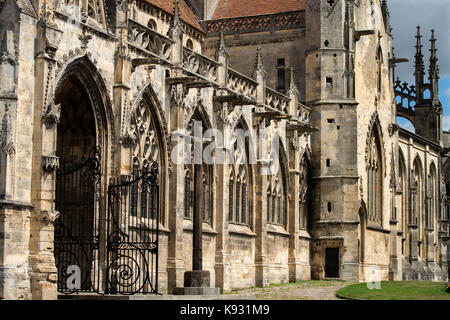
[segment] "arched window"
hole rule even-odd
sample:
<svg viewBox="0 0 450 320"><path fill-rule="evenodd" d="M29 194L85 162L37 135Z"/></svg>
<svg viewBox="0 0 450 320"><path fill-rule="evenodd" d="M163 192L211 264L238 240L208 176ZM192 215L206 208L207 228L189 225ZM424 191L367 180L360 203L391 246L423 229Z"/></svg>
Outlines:
<svg viewBox="0 0 450 320"><path fill-rule="evenodd" d="M249 179L248 181L249 174L249 170L246 151L246 143L245 139L237 139L233 147L234 155L234 163L230 165L229 190L229 221L236 224L249 225L250 220L249 215L250 211L248 197L249 199Z"/></svg>
<svg viewBox="0 0 450 320"><path fill-rule="evenodd" d="M435 164L431 164L430 168L429 185L428 190L429 205L429 209L427 212L426 222L426 226L429 228L433 228L434 221L434 217L436 216L438 212L437 199L437 188L436 169L434 165Z"/></svg>
<svg viewBox="0 0 450 320"><path fill-rule="evenodd" d="M193 50L194 45L193 44L192 40L190 39L188 39L186 43L186 47L191 50Z"/></svg>
<svg viewBox="0 0 450 320"><path fill-rule="evenodd" d="M187 130L191 137L191 150L187 151L191 159L190 163L185 165L185 172L189 172L190 176L185 176L184 191L185 215L183 216L187 219L192 219L194 213L193 208L194 210L195 192L201 192L201 213L203 222L208 223L212 223L211 219L212 203L211 205L212 197L212 166L204 163L201 167L202 181L201 186L196 186L195 178L195 171L197 166L194 165L194 144L195 146L194 127L195 123L201 125L202 135L208 128L197 109L187 126Z"/></svg>
<svg viewBox="0 0 450 320"><path fill-rule="evenodd" d="M368 212L369 220L380 225L382 224L382 207L383 203L382 199L383 169L381 147L378 130L376 124L375 124L372 131L369 142L369 148L367 176L368 186Z"/></svg>
<svg viewBox="0 0 450 320"><path fill-rule="evenodd" d="M234 213L233 198L234 200L234 183L235 179L234 170L232 167L229 179L229 187L228 185L229 191L228 195L229 197L229 221L231 222L233 221Z"/></svg>
<svg viewBox="0 0 450 320"><path fill-rule="evenodd" d="M143 99L137 106L132 116L132 131L135 135L137 139L133 149L133 166L132 177L136 178L145 173L150 171L151 165L155 162L160 164L160 144L154 120L151 113L148 103ZM133 183L130 187L130 215L145 218L153 218L156 216L157 200L157 194L145 189L145 184L139 188L138 183Z"/></svg>
<svg viewBox="0 0 450 320"><path fill-rule="evenodd" d="M407 205L408 193L407 174L405 160L402 153L399 148L399 178L398 176L399 185L398 192L401 192L400 197L399 211L400 213L400 228L403 233L402 242L402 246L401 248L403 256L409 256L409 249L408 242L409 244L408 221L408 214Z"/></svg>
<svg viewBox="0 0 450 320"><path fill-rule="evenodd" d="M418 226L418 241L419 257L423 259L424 252L423 248L424 232L423 228L424 224L424 201L425 197L424 176L422 166L419 158L418 157L414 160L413 173L413 185L415 190L414 199L413 198L414 204L412 215L412 223Z"/></svg>
<svg viewBox="0 0 450 320"><path fill-rule="evenodd" d="M286 221L286 196L285 185L281 167L277 174L273 176L268 176L269 182L268 194L268 198L270 197L270 201L268 200L268 223L280 225L285 225ZM269 203L271 207L269 209Z"/></svg>
<svg viewBox="0 0 450 320"><path fill-rule="evenodd" d="M310 179L309 164L306 155L302 162L301 168L301 172L299 176L300 183L299 206L300 228L304 230L309 230L312 224L310 213L311 215L309 202L310 200L309 192L310 194Z"/></svg>
<svg viewBox="0 0 450 320"><path fill-rule="evenodd" d="M147 23L148 28L149 28L154 31L158 31L157 28L157 24L155 20L153 19L149 19L148 24Z"/></svg>

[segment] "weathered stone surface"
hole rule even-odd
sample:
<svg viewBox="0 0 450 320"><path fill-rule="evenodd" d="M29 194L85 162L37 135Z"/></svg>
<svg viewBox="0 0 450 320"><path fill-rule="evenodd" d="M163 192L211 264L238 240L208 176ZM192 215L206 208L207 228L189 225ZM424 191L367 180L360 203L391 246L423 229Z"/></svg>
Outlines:
<svg viewBox="0 0 450 320"><path fill-rule="evenodd" d="M108 187L121 176L146 169L153 160L159 163L159 205L158 290L166 295L183 286L185 272L193 269L193 198L204 211L202 259L203 270L210 273L209 287L226 290L311 279L335 278L356 281L399 279L446 280L449 258L447 196L442 178L449 180L449 162L443 163L442 148L450 143L450 134L442 132L442 107L437 98L438 78L436 47L433 39L429 84L417 78L416 88L429 88L431 99L424 99L409 86L393 81L394 60L388 13L380 1L337 1L331 7L328 1L307 0L305 8L293 13L269 14L239 31L227 29L203 32L183 20L142 0L122 2L116 11L109 8L85 15L79 8L60 1L5 1L0 4L0 299L56 299L59 273L57 267L61 236L61 217L67 217L69 210L60 210L62 198L75 197L76 193L58 180L60 169L86 158L93 145L99 148L98 175L84 175L85 179L97 177L99 188L89 190L88 217L74 223L89 241L87 269L98 267L102 281L106 278ZM214 162L206 164L201 183L194 183L194 165L175 162L173 151L188 137L193 120L202 122L203 130L216 129L225 139L207 138L206 145L215 140ZM142 213L152 203L138 187L122 213L133 222L120 224L121 232L151 235L153 219ZM397 128L396 115L408 116L417 126L416 134ZM231 131L255 129L240 146ZM266 174L272 160L279 159L280 170ZM273 140L279 144L279 153L273 153L267 144ZM406 111L402 101L417 102L413 111ZM219 163L220 151L228 151L231 156ZM232 161L244 157L243 165ZM193 287L189 294L202 294ZM102 282L97 289L101 292L106 288ZM421 52L416 53L419 67ZM76 208L82 200L70 204Z"/></svg>

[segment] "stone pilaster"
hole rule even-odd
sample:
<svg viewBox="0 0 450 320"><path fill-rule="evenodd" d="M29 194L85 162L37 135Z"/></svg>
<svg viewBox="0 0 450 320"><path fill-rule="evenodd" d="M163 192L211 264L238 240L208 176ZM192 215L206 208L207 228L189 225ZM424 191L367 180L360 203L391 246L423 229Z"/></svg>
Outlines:
<svg viewBox="0 0 450 320"><path fill-rule="evenodd" d="M290 141L289 157L290 181L288 202L289 200L288 223L288 231L290 235L289 242L289 282L297 282L302 278L300 261L298 255L299 245L300 215L300 181L299 177L301 168L299 168L300 160L299 138L296 130L293 135L289 137Z"/></svg>
<svg viewBox="0 0 450 320"><path fill-rule="evenodd" d="M267 286L269 281L267 266L267 221L267 195L268 177L263 175L262 174L267 164L267 159L259 159L255 169L255 207L254 211L256 216L255 219L255 226L254 230L256 234L255 245L255 282L256 286L261 287ZM264 119L263 121L254 125L256 130L262 129L259 133L258 139L265 139L260 135L264 130ZM258 149L264 147L265 144L261 145L258 140L258 147L254 149L259 156L263 153Z"/></svg>
<svg viewBox="0 0 450 320"><path fill-rule="evenodd" d="M54 206L56 171L59 163L56 155L57 133L57 126L60 116L60 106L55 104L54 97L54 88L56 63L55 56L62 34L43 12L38 20L36 45L37 51L35 70L34 120L33 137L33 157L32 164L33 168L32 183L32 201L34 208L31 218L30 234L31 232L29 260L31 267L30 275L33 299L57 299L57 271L53 251L54 227L53 223L58 215Z"/></svg>
<svg viewBox="0 0 450 320"><path fill-rule="evenodd" d="M216 229L217 233L216 240L215 269L216 276L215 278L216 284L214 285L224 291L228 291L231 289L230 284L230 267L228 251L229 244L228 219L226 208L229 208L229 195L228 191L229 167L226 161L226 152L227 152L225 143L230 138L226 136L226 125L222 118L218 116L217 129L222 133L223 139L223 145L218 145L216 151L217 152L222 153L222 159L216 155L216 175L217 179L216 184L216 194L218 195L216 198ZM222 104L218 102L215 108L216 113L223 112Z"/></svg>
<svg viewBox="0 0 450 320"><path fill-rule="evenodd" d="M169 160L171 171L169 174L169 190L184 190L185 165L183 160L185 135L184 131L186 127L185 120L185 102L186 94L184 85L181 83L173 83L168 87L170 91L170 132L171 136L169 146ZM170 232L168 244L168 259L167 263L168 285L168 292L172 293L175 288L184 287L184 274L186 267L184 264L183 253L184 248L183 239L184 199L184 192L169 192L169 226ZM185 31L179 17L179 12L178 1L175 0L174 13L174 17L169 30L168 35L173 41L171 58L174 65L171 72L171 78L175 79L179 79L183 77L183 71L181 67L183 59L183 39ZM174 163L175 158L178 160Z"/></svg>

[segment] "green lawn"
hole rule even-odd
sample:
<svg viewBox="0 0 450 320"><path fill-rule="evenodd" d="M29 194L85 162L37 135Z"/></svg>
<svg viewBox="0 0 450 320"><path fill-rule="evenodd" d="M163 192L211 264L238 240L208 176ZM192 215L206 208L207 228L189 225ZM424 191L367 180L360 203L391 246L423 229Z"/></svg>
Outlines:
<svg viewBox="0 0 450 320"><path fill-rule="evenodd" d="M394 281L390 282L381 282L381 289L376 289L370 290L366 283L353 284L336 291L336 295L339 295L350 298L354 298L366 300L450 300L450 294L445 291L446 286L445 283L439 282L411 281L403 281L399 282Z"/></svg>

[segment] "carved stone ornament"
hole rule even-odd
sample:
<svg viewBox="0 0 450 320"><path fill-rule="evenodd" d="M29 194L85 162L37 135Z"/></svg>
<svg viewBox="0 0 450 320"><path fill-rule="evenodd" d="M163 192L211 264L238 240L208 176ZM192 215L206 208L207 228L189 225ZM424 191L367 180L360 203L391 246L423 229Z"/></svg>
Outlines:
<svg viewBox="0 0 450 320"><path fill-rule="evenodd" d="M132 146L136 145L137 138L135 133L128 130L126 130L124 134L121 136L120 140L123 146Z"/></svg>
<svg viewBox="0 0 450 320"><path fill-rule="evenodd" d="M360 197L361 201L364 197L364 191L363 182L363 178L361 175L359 178L359 185Z"/></svg>
<svg viewBox="0 0 450 320"><path fill-rule="evenodd" d="M299 132L295 131L294 136L290 137L289 140L290 144L289 144L292 150L299 151L300 149L300 147L298 133Z"/></svg>
<svg viewBox="0 0 450 320"><path fill-rule="evenodd" d="M129 2L128 0L117 0L116 2L116 6L117 10L123 12L127 12L128 8Z"/></svg>
<svg viewBox="0 0 450 320"><path fill-rule="evenodd" d="M52 124L59 124L59 122L61 114L61 104L55 104L53 100L51 100L44 111L42 117L45 123Z"/></svg>
<svg viewBox="0 0 450 320"><path fill-rule="evenodd" d="M46 224L52 224L57 220L60 215L60 212L55 210L44 210L46 211L41 211L41 215L42 221Z"/></svg>
<svg viewBox="0 0 450 320"><path fill-rule="evenodd" d="M174 85L175 86L172 86L170 94L171 100L176 106L184 109L185 107L185 103L186 93L183 87Z"/></svg>
<svg viewBox="0 0 450 320"><path fill-rule="evenodd" d="M43 170L48 173L52 173L56 171L59 167L59 157L58 157L54 155L47 155L43 156Z"/></svg>
<svg viewBox="0 0 450 320"><path fill-rule="evenodd" d="M399 130L399 126L396 124L390 124L388 128L389 131L389 135L392 136Z"/></svg>
<svg viewBox="0 0 450 320"><path fill-rule="evenodd" d="M9 104L7 103L5 107L6 109L2 122L0 136L0 150L8 154L14 154L15 152L15 148L13 130L13 121L11 116L9 112Z"/></svg>

